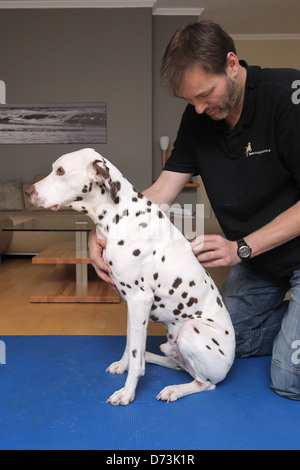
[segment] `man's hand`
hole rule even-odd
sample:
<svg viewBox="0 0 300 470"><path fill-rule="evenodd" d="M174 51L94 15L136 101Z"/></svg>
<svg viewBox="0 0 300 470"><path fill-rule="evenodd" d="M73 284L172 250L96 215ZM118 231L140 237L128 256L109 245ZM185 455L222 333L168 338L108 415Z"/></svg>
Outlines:
<svg viewBox="0 0 300 470"><path fill-rule="evenodd" d="M96 228L90 232L88 243L89 253L92 264L98 276L104 281L108 283L113 287L115 287L114 283L111 278L110 275L112 272L109 266L103 261L102 256L102 252L106 245L106 239L99 239L96 234Z"/></svg>
<svg viewBox="0 0 300 470"><path fill-rule="evenodd" d="M225 266L232 266L241 262L241 260L237 254L237 243L229 241L223 237L219 235L201 235L193 240L191 243L192 250L198 260L205 268Z"/></svg>

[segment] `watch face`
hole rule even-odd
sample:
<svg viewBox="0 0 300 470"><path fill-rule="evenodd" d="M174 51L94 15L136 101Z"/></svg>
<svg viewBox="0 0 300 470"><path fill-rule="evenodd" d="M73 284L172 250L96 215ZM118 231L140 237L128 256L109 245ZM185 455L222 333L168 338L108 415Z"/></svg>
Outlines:
<svg viewBox="0 0 300 470"><path fill-rule="evenodd" d="M243 246L239 248L238 253L239 251L239 256L242 258L248 258L250 255L251 254L250 249L248 246Z"/></svg>

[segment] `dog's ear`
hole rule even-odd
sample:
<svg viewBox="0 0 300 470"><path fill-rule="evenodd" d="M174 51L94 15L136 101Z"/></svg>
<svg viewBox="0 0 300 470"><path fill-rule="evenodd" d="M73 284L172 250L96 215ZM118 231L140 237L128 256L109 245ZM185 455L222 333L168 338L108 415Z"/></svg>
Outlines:
<svg viewBox="0 0 300 470"><path fill-rule="evenodd" d="M108 166L103 162L99 160L96 160L90 164L87 169L87 174L90 180L96 182L100 185L104 184L107 190L110 194L111 199L116 203L118 202L117 194L120 188L120 182L113 182L111 178Z"/></svg>
<svg viewBox="0 0 300 470"><path fill-rule="evenodd" d="M90 180L96 182L101 185L101 184L105 183L105 181L109 179L110 175L109 174L109 168L105 165L99 160L96 160L87 166L87 174Z"/></svg>

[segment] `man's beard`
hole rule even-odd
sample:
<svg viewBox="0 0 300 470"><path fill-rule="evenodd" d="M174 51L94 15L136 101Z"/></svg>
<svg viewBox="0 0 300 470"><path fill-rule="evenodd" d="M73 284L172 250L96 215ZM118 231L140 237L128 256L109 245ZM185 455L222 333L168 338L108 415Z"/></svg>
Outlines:
<svg viewBox="0 0 300 470"><path fill-rule="evenodd" d="M226 118L236 107L240 101L242 94L242 90L236 82L236 81L230 78L231 77L226 77L226 90L225 95L224 104L215 108L211 108L211 115L209 107L206 111L210 118L217 121Z"/></svg>

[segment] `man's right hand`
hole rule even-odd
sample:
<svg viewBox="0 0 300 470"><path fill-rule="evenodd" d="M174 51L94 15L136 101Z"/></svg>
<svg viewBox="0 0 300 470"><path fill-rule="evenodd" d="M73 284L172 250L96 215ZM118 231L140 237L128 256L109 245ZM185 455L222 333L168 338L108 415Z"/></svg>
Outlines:
<svg viewBox="0 0 300 470"><path fill-rule="evenodd" d="M91 263L95 270L98 276L104 281L108 283L113 287L115 287L114 283L110 276L112 272L109 266L103 261L102 254L103 250L106 245L106 239L99 239L96 234L96 229L93 229L90 233L88 243L89 252Z"/></svg>

